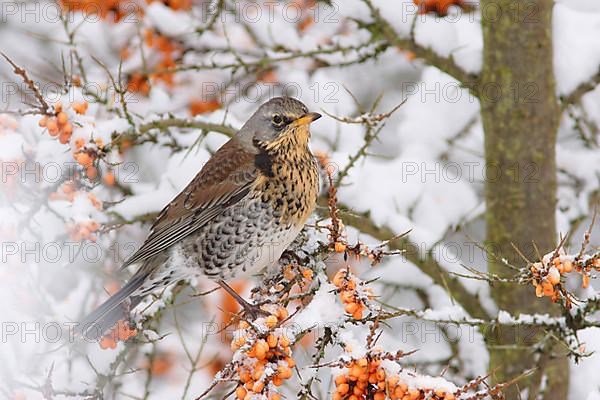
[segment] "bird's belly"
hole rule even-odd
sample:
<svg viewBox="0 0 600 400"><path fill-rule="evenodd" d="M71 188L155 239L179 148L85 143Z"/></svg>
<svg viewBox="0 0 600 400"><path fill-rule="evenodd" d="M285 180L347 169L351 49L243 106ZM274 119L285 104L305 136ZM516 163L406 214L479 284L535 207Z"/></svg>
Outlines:
<svg viewBox="0 0 600 400"><path fill-rule="evenodd" d="M280 216L269 204L263 202L258 198L250 198L226 210L209 224L173 247L171 259L172 265L186 275L206 276L212 279L227 279L252 275L277 261L281 254L285 250L298 234L302 227L282 223Z"/></svg>

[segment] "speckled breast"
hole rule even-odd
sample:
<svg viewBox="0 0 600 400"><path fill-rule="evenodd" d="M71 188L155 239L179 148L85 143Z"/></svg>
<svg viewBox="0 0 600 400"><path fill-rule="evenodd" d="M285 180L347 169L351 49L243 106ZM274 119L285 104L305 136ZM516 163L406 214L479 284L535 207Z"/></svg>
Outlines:
<svg viewBox="0 0 600 400"><path fill-rule="evenodd" d="M269 173L261 174L255 186L248 195L233 206L224 211L195 234L185 239L173 249L175 257L183 260L185 270L184 275L200 274L213 279L226 279L254 274L277 261L282 253L291 243L299 233L315 207L318 188L318 169L312 156L308 151L300 157L275 158Z"/></svg>
<svg viewBox="0 0 600 400"><path fill-rule="evenodd" d="M214 279L228 279L234 277L247 276L258 272L263 268L277 261L281 254L299 233L299 229L290 224L281 223L281 215L268 203L263 202L259 195L248 197L225 211L191 237L184 239L175 251L184 259L185 267L195 270L194 273L204 275Z"/></svg>

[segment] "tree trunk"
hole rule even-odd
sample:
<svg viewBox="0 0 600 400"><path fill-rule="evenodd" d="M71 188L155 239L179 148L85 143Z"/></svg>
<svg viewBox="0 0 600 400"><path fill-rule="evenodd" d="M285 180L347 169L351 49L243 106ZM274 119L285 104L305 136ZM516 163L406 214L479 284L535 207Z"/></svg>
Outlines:
<svg viewBox="0 0 600 400"><path fill-rule="evenodd" d="M557 182L556 176L555 148L560 111L555 89L553 68L552 19L553 2L549 0L481 0L484 47L483 65L479 89L485 138L486 170L486 213L487 233L486 244L493 253L515 265L524 265L523 261L510 244L516 245L531 261L537 258L532 242L533 240L543 255L556 246L555 215ZM564 357L543 359L534 354L531 346L539 337L539 332L504 329L488 334L491 362L490 369L495 375L496 381L508 381L534 366L539 368L533 376L518 382L519 389L528 388L529 398L533 400L538 392L543 374L547 376L547 385L542 398L566 400L568 385L568 360ZM536 299L533 287L517 287L513 285L494 285L492 295L500 309L516 315L520 313L547 313L556 308L548 298ZM506 275L512 272L491 256L488 267L492 273ZM517 388L514 384L507 393L508 398L517 399Z"/></svg>

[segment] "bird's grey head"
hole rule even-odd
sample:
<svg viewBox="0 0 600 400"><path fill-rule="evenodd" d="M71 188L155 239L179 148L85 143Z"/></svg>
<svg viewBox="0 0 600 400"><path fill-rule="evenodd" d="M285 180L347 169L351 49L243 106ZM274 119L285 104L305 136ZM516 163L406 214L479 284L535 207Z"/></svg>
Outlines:
<svg viewBox="0 0 600 400"><path fill-rule="evenodd" d="M321 117L319 113L309 112L308 107L298 100L290 97L275 97L260 106L242 128L239 133L240 137L244 139L257 140L261 142L270 142L278 138L283 134L293 134L301 131L308 133L308 127L311 122Z"/></svg>

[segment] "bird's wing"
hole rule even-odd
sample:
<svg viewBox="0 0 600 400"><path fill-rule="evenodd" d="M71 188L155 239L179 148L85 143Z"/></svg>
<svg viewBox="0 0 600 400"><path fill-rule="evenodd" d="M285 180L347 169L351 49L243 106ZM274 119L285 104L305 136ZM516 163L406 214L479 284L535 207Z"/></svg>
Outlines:
<svg viewBox="0 0 600 400"><path fill-rule="evenodd" d="M217 216L225 209L235 204L247 195L258 177L257 170L255 166L255 154L250 152L234 138L220 148L182 192L173 199L160 213L153 224L149 235L141 247L123 264L123 268L140 261L148 259L158 254L197 230Z"/></svg>

